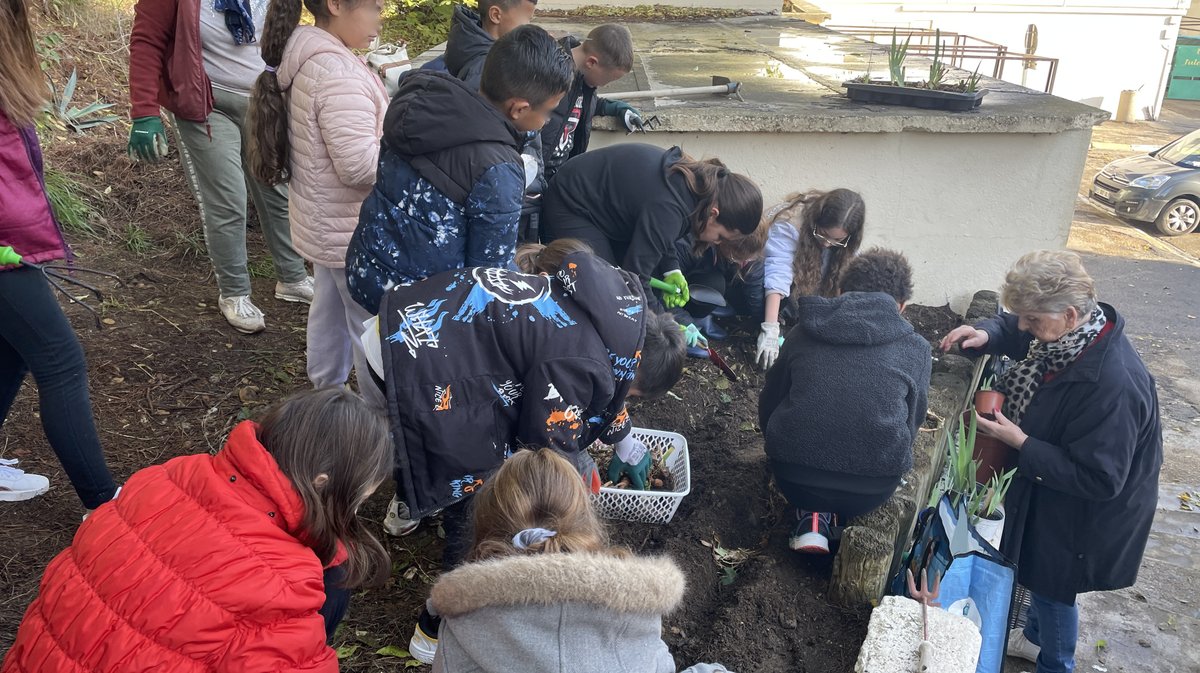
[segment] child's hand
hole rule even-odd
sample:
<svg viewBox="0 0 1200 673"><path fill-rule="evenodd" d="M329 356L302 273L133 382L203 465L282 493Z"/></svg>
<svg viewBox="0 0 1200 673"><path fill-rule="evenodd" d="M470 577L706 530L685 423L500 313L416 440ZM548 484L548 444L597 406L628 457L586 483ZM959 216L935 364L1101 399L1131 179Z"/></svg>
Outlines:
<svg viewBox="0 0 1200 673"><path fill-rule="evenodd" d="M663 276L663 281L675 288L675 293L664 292L662 300L664 305L668 308L681 308L687 304L690 299L690 295L688 282L680 270L675 270L668 273Z"/></svg>
<svg viewBox="0 0 1200 673"><path fill-rule="evenodd" d="M629 477L632 488L636 490L645 490L651 464L651 455L645 444L630 434L615 445L614 453L608 468L608 480L614 483L619 482L623 473Z"/></svg>

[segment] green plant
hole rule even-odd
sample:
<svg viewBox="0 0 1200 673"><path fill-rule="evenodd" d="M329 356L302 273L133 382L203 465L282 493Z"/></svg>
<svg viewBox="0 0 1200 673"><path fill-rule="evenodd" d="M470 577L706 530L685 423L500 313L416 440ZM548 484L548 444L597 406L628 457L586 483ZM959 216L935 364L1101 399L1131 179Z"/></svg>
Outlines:
<svg viewBox="0 0 1200 673"><path fill-rule="evenodd" d="M200 259L206 257L206 245L202 231L198 229L193 229L186 232L177 231L173 234L176 245L176 256L182 259Z"/></svg>
<svg viewBox="0 0 1200 673"><path fill-rule="evenodd" d="M981 77L979 74L979 66L978 64L974 72L963 84L965 91L970 92L978 91Z"/></svg>
<svg viewBox="0 0 1200 673"><path fill-rule="evenodd" d="M249 263L247 269L248 273L251 278L269 278L273 276L274 272L274 265L271 257L267 256L253 261Z"/></svg>
<svg viewBox="0 0 1200 673"><path fill-rule="evenodd" d="M52 97L50 112L63 126L78 133L82 133L92 128L117 122L119 117L112 115L100 115L98 114L115 106L115 104L96 101L82 108L71 106L77 83L77 71L73 69L71 75L60 93L51 80L50 85Z"/></svg>
<svg viewBox="0 0 1200 673"><path fill-rule="evenodd" d="M898 44L897 33L894 28L893 32L891 46L888 53L889 71L892 84L901 87L905 86L906 76L906 71L903 65L912 35L907 36L902 46Z"/></svg>
<svg viewBox="0 0 1200 673"><path fill-rule="evenodd" d="M81 193L85 188L68 174L51 168L46 168L44 175L46 193L56 217L64 230L94 237L99 236L90 223L94 210Z"/></svg>
<svg viewBox="0 0 1200 673"><path fill-rule="evenodd" d="M940 38L940 29L935 30L935 42L932 62L930 66L928 79L926 85L929 89L934 90L938 89L943 84L947 73L947 69L941 58L944 45Z"/></svg>
<svg viewBox="0 0 1200 673"><path fill-rule="evenodd" d="M975 509L971 510L973 515L988 518L992 517L1003 502L1016 471L1015 467L1002 473L995 473L985 486L982 490L984 495Z"/></svg>
<svg viewBox="0 0 1200 673"><path fill-rule="evenodd" d="M992 374L982 379L979 387L979 391L989 391L993 390L994 383L996 378L994 374Z"/></svg>
<svg viewBox="0 0 1200 673"><path fill-rule="evenodd" d="M130 222L125 227L122 233L122 238L125 248L131 252L138 255L142 255L150 251L153 247L153 242L145 230L140 226L134 223Z"/></svg>
<svg viewBox="0 0 1200 673"><path fill-rule="evenodd" d="M952 494L953 504L956 508L965 498L968 503L977 490L976 475L979 464L973 457L975 443L977 435L977 420L975 414L971 410L969 423L965 428L961 422L949 457L948 470L948 489Z"/></svg>
<svg viewBox="0 0 1200 673"><path fill-rule="evenodd" d="M385 7L383 15L383 26L380 37L381 42L407 43L410 56L415 56L444 41L447 37L454 5L458 4L458 0L396 0ZM477 5L475 0L468 0L465 4L473 8Z"/></svg>
<svg viewBox="0 0 1200 673"><path fill-rule="evenodd" d="M56 69L61 62L61 52L64 40L61 34L57 32L51 32L36 38L34 44L36 53L39 59L41 69L48 74L52 69Z"/></svg>

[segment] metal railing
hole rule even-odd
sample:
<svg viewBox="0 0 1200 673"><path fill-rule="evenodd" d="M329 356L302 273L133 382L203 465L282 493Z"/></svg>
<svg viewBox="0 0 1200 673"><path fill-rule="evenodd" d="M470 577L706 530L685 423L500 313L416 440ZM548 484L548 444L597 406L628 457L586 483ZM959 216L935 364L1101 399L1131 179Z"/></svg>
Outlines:
<svg viewBox="0 0 1200 673"><path fill-rule="evenodd" d="M957 32L917 28L878 26L862 26L825 24L821 27L847 35L864 39L885 46L890 46L894 34L899 41L909 40L908 53L916 56L933 57L938 38L942 43L940 57L947 64L963 70L967 60L975 62L992 61L991 78L1003 79L1006 64L1012 61L1020 61L1023 68L1033 70L1039 62L1047 64L1044 93L1053 93L1059 60L1055 58L1012 52L1004 45Z"/></svg>

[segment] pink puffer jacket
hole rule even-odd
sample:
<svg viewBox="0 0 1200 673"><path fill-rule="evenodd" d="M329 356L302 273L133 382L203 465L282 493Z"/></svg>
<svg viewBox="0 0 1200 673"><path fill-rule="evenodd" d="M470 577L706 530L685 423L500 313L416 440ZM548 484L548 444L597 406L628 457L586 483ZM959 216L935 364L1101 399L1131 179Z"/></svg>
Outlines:
<svg viewBox="0 0 1200 673"><path fill-rule="evenodd" d="M298 26L290 38L277 73L281 87L289 97L289 134L291 146L291 174L289 205L292 238L295 249L306 259L330 268L344 268L347 247L358 222L360 205L374 185L384 116L388 103L384 86L376 74L334 35L313 26Z"/></svg>

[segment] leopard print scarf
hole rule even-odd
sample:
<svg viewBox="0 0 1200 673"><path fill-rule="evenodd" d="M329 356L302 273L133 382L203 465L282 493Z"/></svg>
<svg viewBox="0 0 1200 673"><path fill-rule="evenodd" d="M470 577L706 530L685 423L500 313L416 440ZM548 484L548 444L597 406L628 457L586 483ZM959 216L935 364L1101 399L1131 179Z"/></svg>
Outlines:
<svg viewBox="0 0 1200 673"><path fill-rule="evenodd" d="M1015 424L1019 425L1030 402L1047 374L1060 372L1073 362L1098 336L1106 324L1106 316L1098 306L1086 322L1054 342L1045 342L1035 339L1031 342L1026 358L1008 368L997 381L995 389L1005 395L1002 413Z"/></svg>

